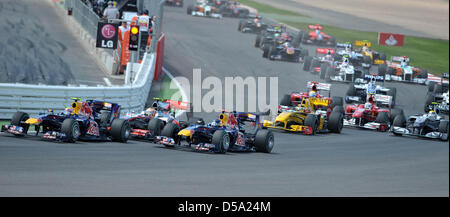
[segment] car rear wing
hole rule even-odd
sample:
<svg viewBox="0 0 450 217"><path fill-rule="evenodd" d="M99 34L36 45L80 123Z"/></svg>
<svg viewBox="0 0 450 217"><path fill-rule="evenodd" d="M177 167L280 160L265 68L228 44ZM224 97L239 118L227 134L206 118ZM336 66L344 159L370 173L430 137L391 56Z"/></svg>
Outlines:
<svg viewBox="0 0 450 217"><path fill-rule="evenodd" d="M384 105L389 107L390 109L392 102L392 96L379 94L375 94L377 95L374 95L374 102L376 102L378 104Z"/></svg>
<svg viewBox="0 0 450 217"><path fill-rule="evenodd" d="M308 81L307 86L308 89L311 89L315 84L317 88L317 90L330 91L331 89L331 84L327 83L321 83L313 81Z"/></svg>
<svg viewBox="0 0 450 217"><path fill-rule="evenodd" d="M367 81L373 81L373 80L377 82L383 82L385 81L385 77L383 76L372 74L366 74L363 79Z"/></svg>
<svg viewBox="0 0 450 217"><path fill-rule="evenodd" d="M391 62L395 62L399 63L406 59L406 62L409 62L410 61L409 57L403 56L391 56Z"/></svg>
<svg viewBox="0 0 450 217"><path fill-rule="evenodd" d="M361 47L365 46L367 47L371 47L371 42L366 40L355 40L354 42L355 46Z"/></svg>
<svg viewBox="0 0 450 217"><path fill-rule="evenodd" d="M319 24L311 25L313 24L309 25L308 24L308 28L312 30L321 30L324 28L320 25Z"/></svg>
<svg viewBox="0 0 450 217"><path fill-rule="evenodd" d="M335 50L331 48L317 48L316 50L316 54L328 54L329 51L331 55L334 55L335 54Z"/></svg>
<svg viewBox="0 0 450 217"><path fill-rule="evenodd" d="M336 46L338 48L345 48L350 47L351 48L354 46L350 43L337 43Z"/></svg>

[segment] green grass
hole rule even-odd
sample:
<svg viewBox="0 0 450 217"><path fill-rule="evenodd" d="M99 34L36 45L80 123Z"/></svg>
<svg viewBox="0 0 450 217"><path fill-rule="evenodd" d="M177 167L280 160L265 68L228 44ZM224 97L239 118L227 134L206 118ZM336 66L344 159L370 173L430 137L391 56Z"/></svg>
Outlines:
<svg viewBox="0 0 450 217"><path fill-rule="evenodd" d="M411 60L410 65L428 69L430 73L438 75L449 71L449 41L447 40L432 39L410 36L405 36L404 47L397 47L381 46L377 44L378 36L378 32L368 32L345 29L327 25L323 25L324 29L323 31L336 37L338 42L352 42L356 40L369 40L372 44L372 48L378 51L386 53L387 57L394 56L408 56ZM276 8L249 0L241 0L240 2L244 4L257 9L260 13L264 13L267 17L271 18L278 17L278 21L299 29L305 30L309 24L316 24L304 22L306 16L293 12ZM288 15L290 19L282 19Z"/></svg>
<svg viewBox="0 0 450 217"><path fill-rule="evenodd" d="M178 88L174 89L170 89L171 79L167 76L165 76L163 80L163 81L160 93L160 97L164 99L180 100L180 101L182 100L181 95L181 94Z"/></svg>
<svg viewBox="0 0 450 217"><path fill-rule="evenodd" d="M0 127L3 125L8 124L11 122L9 121L0 120Z"/></svg>

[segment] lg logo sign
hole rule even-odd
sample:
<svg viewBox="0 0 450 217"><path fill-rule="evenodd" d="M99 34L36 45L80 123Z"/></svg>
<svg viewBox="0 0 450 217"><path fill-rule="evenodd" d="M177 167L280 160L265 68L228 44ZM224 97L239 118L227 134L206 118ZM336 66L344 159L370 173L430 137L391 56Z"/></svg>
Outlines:
<svg viewBox="0 0 450 217"><path fill-rule="evenodd" d="M118 24L100 23L98 23L97 41L96 46L96 47L112 49L116 49L117 47L117 42Z"/></svg>

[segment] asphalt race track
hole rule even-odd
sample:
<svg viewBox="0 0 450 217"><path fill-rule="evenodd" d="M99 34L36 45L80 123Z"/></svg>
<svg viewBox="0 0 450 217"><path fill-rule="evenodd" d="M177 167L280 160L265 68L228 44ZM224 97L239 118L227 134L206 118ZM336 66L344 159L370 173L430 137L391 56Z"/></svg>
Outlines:
<svg viewBox="0 0 450 217"><path fill-rule="evenodd" d="M97 143L79 142L71 144L43 141L32 136L17 138L7 135L0 135L0 196L449 196L449 147L447 142L393 136L385 133L345 128L341 134L324 134L309 136L279 132L275 132L275 146L271 154L249 153L206 154L183 150L172 150L150 143L130 140L127 144L115 143ZM295 90L305 90L306 81L320 79L315 75L301 71L301 64L271 61L261 58L263 52L253 47L254 35L237 33L238 19L225 18L221 20L187 16L185 8L165 7L163 28L166 33L165 66L176 76L192 78L192 68L201 68L203 76L217 76L221 78L229 76L278 76L278 97ZM385 85L397 87L397 105L405 110L406 115L421 112L426 91L425 86L394 83ZM346 90L346 84L335 83L332 88L332 95L343 96ZM212 114L198 114L208 121L218 116ZM246 97L238 93L237 97Z"/></svg>

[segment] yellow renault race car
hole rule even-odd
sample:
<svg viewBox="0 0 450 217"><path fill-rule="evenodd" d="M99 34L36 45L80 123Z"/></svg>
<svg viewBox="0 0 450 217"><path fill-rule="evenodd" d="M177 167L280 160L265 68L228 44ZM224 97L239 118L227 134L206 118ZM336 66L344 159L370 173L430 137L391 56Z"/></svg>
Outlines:
<svg viewBox="0 0 450 217"><path fill-rule="evenodd" d="M355 47L361 47L354 50L360 53L367 58L364 58L364 62L368 64L372 64L376 65L381 64L385 64L386 62L386 54L376 51L371 49L371 42L370 42L367 40L361 40L363 41L356 40L354 43ZM369 61L370 59L370 63Z"/></svg>
<svg viewBox="0 0 450 217"><path fill-rule="evenodd" d="M343 127L344 109L342 106L336 106L332 107L329 99L323 98L305 97L298 106L280 106L281 113L276 117L274 121L263 120L263 127L277 129L294 132L300 132L309 135L313 135L316 133L326 133L331 132L336 133L340 133Z"/></svg>

